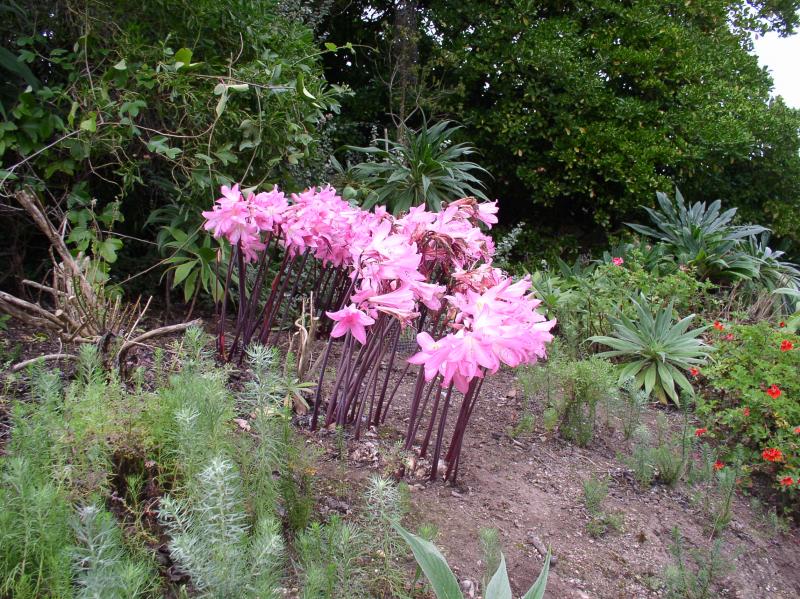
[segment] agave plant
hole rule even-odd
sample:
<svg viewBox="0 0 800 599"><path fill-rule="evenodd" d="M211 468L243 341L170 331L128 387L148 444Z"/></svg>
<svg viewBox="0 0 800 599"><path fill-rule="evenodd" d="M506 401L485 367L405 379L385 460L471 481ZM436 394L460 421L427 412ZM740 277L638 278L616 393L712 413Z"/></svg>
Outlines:
<svg viewBox="0 0 800 599"><path fill-rule="evenodd" d="M736 212L735 207L721 213L721 202L717 200L708 205L704 202L697 202L687 207L681 192L676 188L675 201L670 200L666 194L658 191L657 198L661 211L645 207L655 227L626 223L636 232L664 243L678 261L695 267L700 278L725 279L752 279L758 277L760 261L741 249L741 241L768 230L758 225L735 226L731 224Z"/></svg>
<svg viewBox="0 0 800 599"><path fill-rule="evenodd" d="M709 327L702 327L689 330L694 314L674 322L672 304L658 309L656 315L643 295L638 298L631 297L636 313L635 320L622 315L617 318L610 318L614 336L592 336L589 340L612 348L612 350L599 353L600 357L623 357L627 363L622 367L619 379L621 383L631 376L639 388L644 387L647 394L654 392L662 403L667 403L667 396L679 407L680 401L676 385L689 394L694 394L693 387L682 371L704 363L713 349L698 338Z"/></svg>
<svg viewBox="0 0 800 599"><path fill-rule="evenodd" d="M393 523L394 527L410 547L419 566L428 579L433 589L437 599L460 599L464 598L456 578L443 556L432 543L407 531L397 523ZM512 594L504 558L501 552L499 565L484 590L484 599L510 599ZM549 573L550 555L548 551L542 570L531 588L523 595L522 599L543 599Z"/></svg>
<svg viewBox="0 0 800 599"><path fill-rule="evenodd" d="M426 205L429 209L439 211L443 202L468 196L487 199L482 190L483 184L476 175L488 172L476 163L465 159L477 151L468 143L451 143L461 126L452 126L451 121L442 121L431 127L424 125L416 131L408 131L404 142L385 139L376 140L379 146L347 148L369 155L373 160L354 165L351 169L351 174L371 190L362 205L366 210L378 204L385 205L396 214L408 210L411 206Z"/></svg>
<svg viewBox="0 0 800 599"><path fill-rule="evenodd" d="M786 253L769 247L770 236L767 231L759 236L752 236L742 243L742 250L758 262L759 270L756 282L769 291L772 292L779 288L786 288L800 290L800 268L797 264L782 259Z"/></svg>

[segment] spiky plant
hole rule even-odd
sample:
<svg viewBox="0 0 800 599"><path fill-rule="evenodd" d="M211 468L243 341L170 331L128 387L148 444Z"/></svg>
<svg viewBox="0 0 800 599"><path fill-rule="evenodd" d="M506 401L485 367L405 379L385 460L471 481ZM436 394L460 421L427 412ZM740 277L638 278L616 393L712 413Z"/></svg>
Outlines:
<svg viewBox="0 0 800 599"><path fill-rule="evenodd" d="M385 205L396 214L406 211L413 206L424 205L435 211L439 211L443 202L469 196L486 199L482 189L484 185L476 175L486 174L485 170L476 163L465 159L477 151L469 143L452 143L462 127L453 125L450 121L441 121L430 127L426 123L416 131L408 130L404 141L384 139L376 140L377 146L348 148L368 155L371 160L357 164L351 170L352 175L372 190L362 205L366 209L379 205Z"/></svg>
<svg viewBox="0 0 800 599"><path fill-rule="evenodd" d="M612 336L592 336L589 341L612 347L611 351L599 352L598 357L609 357L622 358L625 364L621 369L619 377L620 385L629 377L634 378L638 388L644 387L647 394L654 392L662 403L667 403L667 397L679 406L681 402L675 385L690 395L694 393L693 387L682 371L704 363L713 348L705 344L699 337L708 327L688 330L696 315L687 316L678 322L674 322L672 304L658 309L655 313L645 297L641 295L638 299L631 297L636 316L632 319L622 315L617 318L610 318L613 330Z"/></svg>
<svg viewBox="0 0 800 599"><path fill-rule="evenodd" d="M732 222L736 213L736 207L721 213L721 201L717 200L708 205L704 202L697 202L688 207L677 187L674 201L662 192L656 193L660 211L645 207L655 228L643 225L626 223L636 232L664 243L677 261L695 267L700 278L727 279L751 279L758 276L759 261L741 250L741 241L766 231L764 227L756 225L734 226Z"/></svg>

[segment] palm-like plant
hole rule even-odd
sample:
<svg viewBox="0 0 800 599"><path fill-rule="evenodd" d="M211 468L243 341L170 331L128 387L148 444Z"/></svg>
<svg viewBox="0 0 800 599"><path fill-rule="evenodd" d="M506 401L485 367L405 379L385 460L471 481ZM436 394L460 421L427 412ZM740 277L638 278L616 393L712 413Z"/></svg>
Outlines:
<svg viewBox="0 0 800 599"><path fill-rule="evenodd" d="M369 155L373 160L354 165L349 172L370 190L363 204L364 209L368 209L378 204L385 205L395 213L406 211L412 206L423 205L438 212L443 202L469 196L486 199L482 190L483 184L476 175L486 173L484 168L465 158L477 152L470 143L450 143L461 127L452 125L450 121L441 121L430 128L426 124L416 131L408 130L405 141L377 140L379 146L347 148Z"/></svg>
<svg viewBox="0 0 800 599"><path fill-rule="evenodd" d="M721 202L717 200L708 205L704 202L697 202L688 207L677 187L674 202L661 192L657 192L657 200L661 210L644 207L656 228L628 223L629 227L639 233L657 240L665 244L678 261L695 267L700 278L733 279L750 279L758 277L759 261L740 249L742 240L767 230L757 225L735 226L731 224L736 212L735 207L721 213Z"/></svg>
<svg viewBox="0 0 800 599"><path fill-rule="evenodd" d="M621 383L629 378L634 378L638 389L644 386L646 393L654 392L662 403L667 403L667 396L679 407L680 401L676 385L689 394L694 394L693 387L682 371L705 362L713 348L704 343L699 337L708 327L689 330L694 314L674 322L672 305L659 309L655 315L645 297L641 295L638 300L632 297L636 315L635 320L622 315L617 318L610 318L614 336L592 336L589 340L612 348L612 350L599 353L600 357L623 357L627 363L622 367L619 379Z"/></svg>
<svg viewBox="0 0 800 599"><path fill-rule="evenodd" d="M758 262L759 269L757 278L757 282L768 291L772 292L779 288L787 288L800 290L800 267L796 264L782 259L786 253L769 247L770 234L766 232L758 236L752 236L742 244L742 250Z"/></svg>

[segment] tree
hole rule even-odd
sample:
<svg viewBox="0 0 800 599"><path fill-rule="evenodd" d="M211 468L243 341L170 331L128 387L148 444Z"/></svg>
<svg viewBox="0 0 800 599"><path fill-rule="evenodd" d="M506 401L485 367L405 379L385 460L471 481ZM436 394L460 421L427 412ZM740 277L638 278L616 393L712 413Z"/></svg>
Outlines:
<svg viewBox="0 0 800 599"><path fill-rule="evenodd" d="M429 98L430 112L443 113L466 124L465 138L473 142L482 155L481 163L494 175L489 192L504 201L504 213L513 217L528 214L532 206L553 218L553 224L579 222L587 229L598 224L610 231L638 210L639 204L651 204L656 190L669 190L676 184L698 199L722 198L742 208L741 215L762 221L765 212L771 225L784 236L800 239L800 225L784 217L800 207L800 165L798 131L800 112L770 99L771 79L752 54L751 32L772 29L788 34L798 23L797 0L673 2L657 0L461 1L432 0L420 6L420 71L428 89L449 91ZM328 72L333 81L354 81L348 68ZM391 10L392 2L375 2L373 14ZM361 89L355 82L356 96L350 106L358 109ZM373 73L370 95L374 100L377 75ZM354 75L363 82L364 72Z"/></svg>
<svg viewBox="0 0 800 599"><path fill-rule="evenodd" d="M200 223L200 209L211 205L221 184L241 181L246 187L276 183L292 188L302 187L318 177L308 174L318 159L321 133L337 107L342 90L325 82L312 29L279 2L255 0L89 0L85 2L20 0L9 5L0 24L0 159L0 192L9 199L18 188L32 188L42 195L50 211L69 220L71 249L85 251L107 264L115 262L123 241L98 233L124 221L125 232L140 238L146 225L169 225L157 239L188 296L212 283L214 251L191 233ZM11 208L2 225L16 231L19 213ZM23 254L27 244L20 242L12 252Z"/></svg>

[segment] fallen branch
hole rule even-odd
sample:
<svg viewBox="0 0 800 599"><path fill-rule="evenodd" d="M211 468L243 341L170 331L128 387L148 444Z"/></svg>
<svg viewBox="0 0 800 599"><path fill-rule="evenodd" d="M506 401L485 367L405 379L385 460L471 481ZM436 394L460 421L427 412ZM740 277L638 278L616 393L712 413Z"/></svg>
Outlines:
<svg viewBox="0 0 800 599"><path fill-rule="evenodd" d="M151 338L167 335L172 333L181 332L193 326L198 326L202 324L202 319L196 319L189 322L166 326L151 330L125 342L121 347L117 355L117 362L121 363L126 353L135 346Z"/></svg>
<svg viewBox="0 0 800 599"><path fill-rule="evenodd" d="M78 355L59 353L57 354L49 354L38 356L34 358L17 363L11 367L11 372L16 372L25 368L30 365L34 364L41 361L62 360L78 360Z"/></svg>

